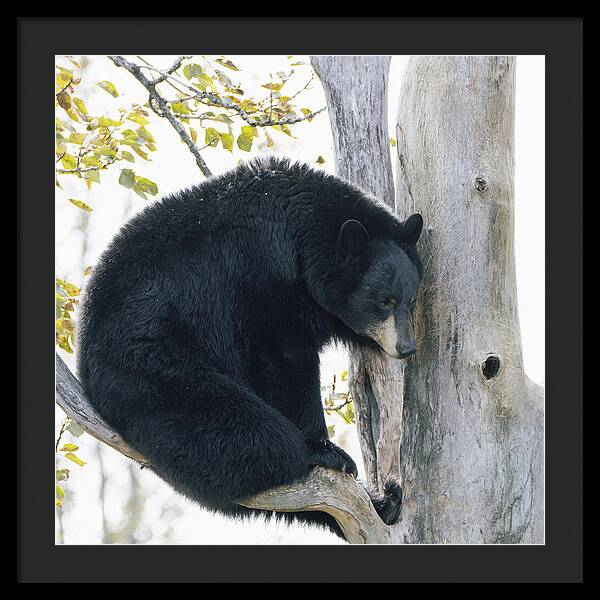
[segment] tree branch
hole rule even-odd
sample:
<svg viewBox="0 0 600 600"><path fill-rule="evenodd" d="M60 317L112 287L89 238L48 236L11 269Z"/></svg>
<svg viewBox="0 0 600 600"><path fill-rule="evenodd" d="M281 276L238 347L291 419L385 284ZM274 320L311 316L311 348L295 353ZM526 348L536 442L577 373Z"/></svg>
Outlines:
<svg viewBox="0 0 600 600"><path fill-rule="evenodd" d="M140 66L128 61L121 56L108 56L116 66L124 68L130 72L147 90L150 96L149 104L151 108L158 116L166 118L187 146L194 157L199 168L206 177L210 177L212 174L206 163L200 154L196 146L181 124L173 115L169 109L164 98L156 91L156 85L159 80L149 80L142 72Z"/></svg>
<svg viewBox="0 0 600 600"><path fill-rule="evenodd" d="M208 92L199 90L171 74L176 70L175 64L169 69L165 71L156 68L146 63L146 66L142 67L152 70L160 74L158 78L149 82L154 86L158 83L168 80L186 88L187 92L187 96L173 101L165 100L166 105L172 102L181 102L182 100L195 99L208 106L222 108L226 110L236 112L242 120L252 127L258 127L277 126L294 124L311 119L326 109L325 107L302 116L296 117L286 117L279 119L271 119L272 107L272 89L270 97L271 101L269 118L261 120L255 119L239 105L232 103L227 103L218 96ZM313 79L312 76L310 81L290 99L296 96L308 86ZM196 118L202 118L201 116L187 115L186 113L185 119ZM180 57L176 65L181 66L182 60L190 57ZM174 86L172 86L181 93L185 92ZM114 61L113 57L109 57Z"/></svg>
<svg viewBox="0 0 600 600"><path fill-rule="evenodd" d="M276 487L249 498L238 501L241 506L267 511L290 512L321 511L334 516L349 543L356 544L383 544L390 543L390 530L379 518L367 493L359 483L349 475L319 467L313 469L306 479L288 485ZM124 441L122 437L112 430L95 411L89 403L81 385L61 358L56 353L56 402L69 417L76 422L89 434L131 459L145 466L152 466L148 460Z"/></svg>

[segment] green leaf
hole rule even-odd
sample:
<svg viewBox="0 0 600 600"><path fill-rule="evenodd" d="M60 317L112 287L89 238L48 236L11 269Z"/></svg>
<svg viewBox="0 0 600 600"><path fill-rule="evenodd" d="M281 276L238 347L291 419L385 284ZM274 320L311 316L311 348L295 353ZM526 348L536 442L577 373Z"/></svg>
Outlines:
<svg viewBox="0 0 600 600"><path fill-rule="evenodd" d="M69 198L69 202L81 209L88 212L92 212L93 210L92 208L83 202L75 199Z"/></svg>
<svg viewBox="0 0 600 600"><path fill-rule="evenodd" d="M274 142L267 129L264 129L265 139L266 137L267 143L267 147L270 148L274 145Z"/></svg>
<svg viewBox="0 0 600 600"><path fill-rule="evenodd" d="M61 159L61 163L66 170L73 170L77 167L77 162L75 157L69 154L65 154Z"/></svg>
<svg viewBox="0 0 600 600"><path fill-rule="evenodd" d="M341 381L347 381L348 377L348 370L343 370L341 374Z"/></svg>
<svg viewBox="0 0 600 600"><path fill-rule="evenodd" d="M66 458L79 465L79 466L83 466L87 463L78 457L74 454L70 452L66 454L65 453L65 458Z"/></svg>
<svg viewBox="0 0 600 600"><path fill-rule="evenodd" d="M397 142L395 138L391 138L391 137L389 138L390 144L393 148L394 147L397 145Z"/></svg>
<svg viewBox="0 0 600 600"><path fill-rule="evenodd" d="M242 126L241 131L242 131L242 135L249 137L258 137L257 127L247 126Z"/></svg>
<svg viewBox="0 0 600 600"><path fill-rule="evenodd" d="M74 65L79 69L81 69L81 66L79 62L75 60L72 56L68 55L66 55L66 58Z"/></svg>
<svg viewBox="0 0 600 600"><path fill-rule="evenodd" d="M119 179L119 184L120 184L128 189L132 189L135 184L135 174L133 170L129 169L122 169Z"/></svg>
<svg viewBox="0 0 600 600"><path fill-rule="evenodd" d="M291 137L294 137L288 125L284 124L282 125L274 125L273 128Z"/></svg>
<svg viewBox="0 0 600 600"><path fill-rule="evenodd" d="M105 91L115 98L119 96L119 94L115 86L111 82L104 80L97 83L98 86Z"/></svg>
<svg viewBox="0 0 600 600"><path fill-rule="evenodd" d="M82 177L87 181L90 183L87 185L91 185L91 182L100 183L100 171L96 169L88 171L82 173Z"/></svg>
<svg viewBox="0 0 600 600"><path fill-rule="evenodd" d="M136 177L134 188L134 191L145 193L148 193L155 196L158 192L158 188L156 183L148 179L141 177Z"/></svg>
<svg viewBox="0 0 600 600"><path fill-rule="evenodd" d="M69 422L65 429L75 437L80 437L84 432L80 425L71 419L69 419ZM87 267L84 272L84 276L88 276L91 271L91 267Z"/></svg>
<svg viewBox="0 0 600 600"><path fill-rule="evenodd" d="M191 112L189 108L185 102L173 102L171 105L172 110L176 113L179 114L190 114Z"/></svg>
<svg viewBox="0 0 600 600"><path fill-rule="evenodd" d="M233 148L234 136L231 134L225 133L221 133L220 136L223 148L229 151L229 152L233 152Z"/></svg>
<svg viewBox="0 0 600 600"><path fill-rule="evenodd" d="M83 115L87 115L88 113L85 103L79 98L73 97L73 102L79 113Z"/></svg>
<svg viewBox="0 0 600 600"><path fill-rule="evenodd" d="M254 137L242 134L237 138L237 143L239 148L244 151L248 152L251 150Z"/></svg>
<svg viewBox="0 0 600 600"><path fill-rule="evenodd" d="M62 468L64 469L57 469L55 473L55 477L56 481L65 481L69 478L70 472L70 470L66 468Z"/></svg>
<svg viewBox="0 0 600 600"><path fill-rule="evenodd" d="M61 499L63 499L65 495L62 487L58 485L55 485L55 488L56 498Z"/></svg>
<svg viewBox="0 0 600 600"><path fill-rule="evenodd" d="M120 126L122 122L102 116L104 117L100 117L99 121L99 125L103 127L116 126Z"/></svg>
<svg viewBox="0 0 600 600"><path fill-rule="evenodd" d="M64 110L68 111L71 107L71 98L67 91L63 91L57 95L56 98L58 103Z"/></svg>
<svg viewBox="0 0 600 600"><path fill-rule="evenodd" d="M97 152L101 155L106 156L113 158L117 156L117 152L113 149L106 146L104 146L99 148Z"/></svg>
<svg viewBox="0 0 600 600"><path fill-rule="evenodd" d="M95 156L87 156L83 158L82 157L81 161L84 165L89 166L93 166L101 168L103 165L101 161Z"/></svg>
<svg viewBox="0 0 600 600"><path fill-rule="evenodd" d="M134 150L138 155L146 160L148 160L148 156L140 147L136 145L132 145L133 150Z"/></svg>
<svg viewBox="0 0 600 600"><path fill-rule="evenodd" d="M272 91L278 91L283 87L284 83L267 83L260 86L267 89L268 89Z"/></svg>
<svg viewBox="0 0 600 600"><path fill-rule="evenodd" d="M203 72L203 68L199 65L195 63L191 63L184 66L183 73L185 77L189 80L195 77L201 76Z"/></svg>
<svg viewBox="0 0 600 600"><path fill-rule="evenodd" d="M146 142L155 143L155 141L153 137L150 132L143 127L137 128L137 132L140 138L141 138Z"/></svg>
<svg viewBox="0 0 600 600"><path fill-rule="evenodd" d="M227 86L224 88L226 92L227 92L239 95L244 95L244 91L240 88L238 88L230 86Z"/></svg>
<svg viewBox="0 0 600 600"><path fill-rule="evenodd" d="M344 419L346 423L351 424L355 423L355 415L354 408L352 403L349 403L343 410L339 411L338 411Z"/></svg>
<svg viewBox="0 0 600 600"><path fill-rule="evenodd" d="M77 122L81 121L80 120L76 113L71 109L65 111L67 112L67 113L71 119Z"/></svg>
<svg viewBox="0 0 600 600"><path fill-rule="evenodd" d="M71 81L71 77L64 73L58 73L55 78L55 83L57 88L64 88Z"/></svg>
<svg viewBox="0 0 600 600"><path fill-rule="evenodd" d="M189 129L190 131L190 135L192 140L196 145L198 135L196 130L195 129L190 127Z"/></svg>
<svg viewBox="0 0 600 600"><path fill-rule="evenodd" d="M333 424L328 426L327 427L328 436L330 439L334 437L335 433L335 425Z"/></svg>
<svg viewBox="0 0 600 600"><path fill-rule="evenodd" d="M59 286L66 291L69 296L73 297L79 295L80 291L80 288L71 283L63 280L64 279L57 278L56 281Z"/></svg>
<svg viewBox="0 0 600 600"><path fill-rule="evenodd" d="M217 147L220 137L219 132L215 129L210 127L205 130L205 145L213 147Z"/></svg>
<svg viewBox="0 0 600 600"><path fill-rule="evenodd" d="M128 120L132 121L142 126L148 125L150 121L140 114L136 112L135 112L128 114Z"/></svg>
<svg viewBox="0 0 600 600"><path fill-rule="evenodd" d="M130 162L134 162L135 160L134 156L129 152L125 150L122 150L121 153L121 157L126 160Z"/></svg>
<svg viewBox="0 0 600 600"><path fill-rule="evenodd" d="M76 436L81 435L84 431L76 422L72 421L71 422L71 423L67 428L72 434ZM93 267L89 266L85 268L83 272L83 276L86 277L90 275L92 271L92 268ZM77 428L78 428L81 433L74 433L68 428L72 425L71 424L76 427Z"/></svg>
<svg viewBox="0 0 600 600"><path fill-rule="evenodd" d="M227 68L235 71L239 71L239 70L234 64L232 61L228 60L223 57L216 59L216 62Z"/></svg>

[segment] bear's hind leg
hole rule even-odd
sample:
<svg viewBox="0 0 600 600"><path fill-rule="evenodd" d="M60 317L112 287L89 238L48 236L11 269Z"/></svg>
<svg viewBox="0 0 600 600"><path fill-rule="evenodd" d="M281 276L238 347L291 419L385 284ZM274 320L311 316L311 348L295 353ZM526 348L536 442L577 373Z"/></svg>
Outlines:
<svg viewBox="0 0 600 600"><path fill-rule="evenodd" d="M180 492L208 507L228 513L235 513L234 500L250 496L266 489L303 478L309 474L309 451L303 435L289 420L241 385L222 379L215 386L215 378L211 378L212 389L200 388L197 382L172 389L173 394L189 389L190 398L165 399L152 409L138 410L134 421L129 423L123 434L127 441L148 458L155 472Z"/></svg>

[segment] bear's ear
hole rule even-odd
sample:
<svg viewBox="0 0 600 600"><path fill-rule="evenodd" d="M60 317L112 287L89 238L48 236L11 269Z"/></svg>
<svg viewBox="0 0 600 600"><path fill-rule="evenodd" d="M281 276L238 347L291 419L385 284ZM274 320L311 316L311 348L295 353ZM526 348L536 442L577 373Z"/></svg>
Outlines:
<svg viewBox="0 0 600 600"><path fill-rule="evenodd" d="M421 214L415 213L408 218L403 224L402 229L402 239L409 244L415 245L421 234L423 226L423 220Z"/></svg>
<svg viewBox="0 0 600 600"><path fill-rule="evenodd" d="M351 256L359 256L364 249L370 238L368 233L364 226L357 220L348 220L343 223L340 229L336 243L336 251L344 257Z"/></svg>

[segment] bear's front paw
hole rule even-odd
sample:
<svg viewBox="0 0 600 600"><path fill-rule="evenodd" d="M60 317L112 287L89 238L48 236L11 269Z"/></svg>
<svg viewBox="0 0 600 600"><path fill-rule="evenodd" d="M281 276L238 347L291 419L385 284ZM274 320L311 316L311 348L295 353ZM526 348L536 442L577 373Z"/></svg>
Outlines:
<svg viewBox="0 0 600 600"><path fill-rule="evenodd" d="M311 453L309 459L309 464L311 467L316 466L320 466L350 474L356 478L358 474L356 465L352 458L341 448L326 439L309 442L309 446Z"/></svg>

